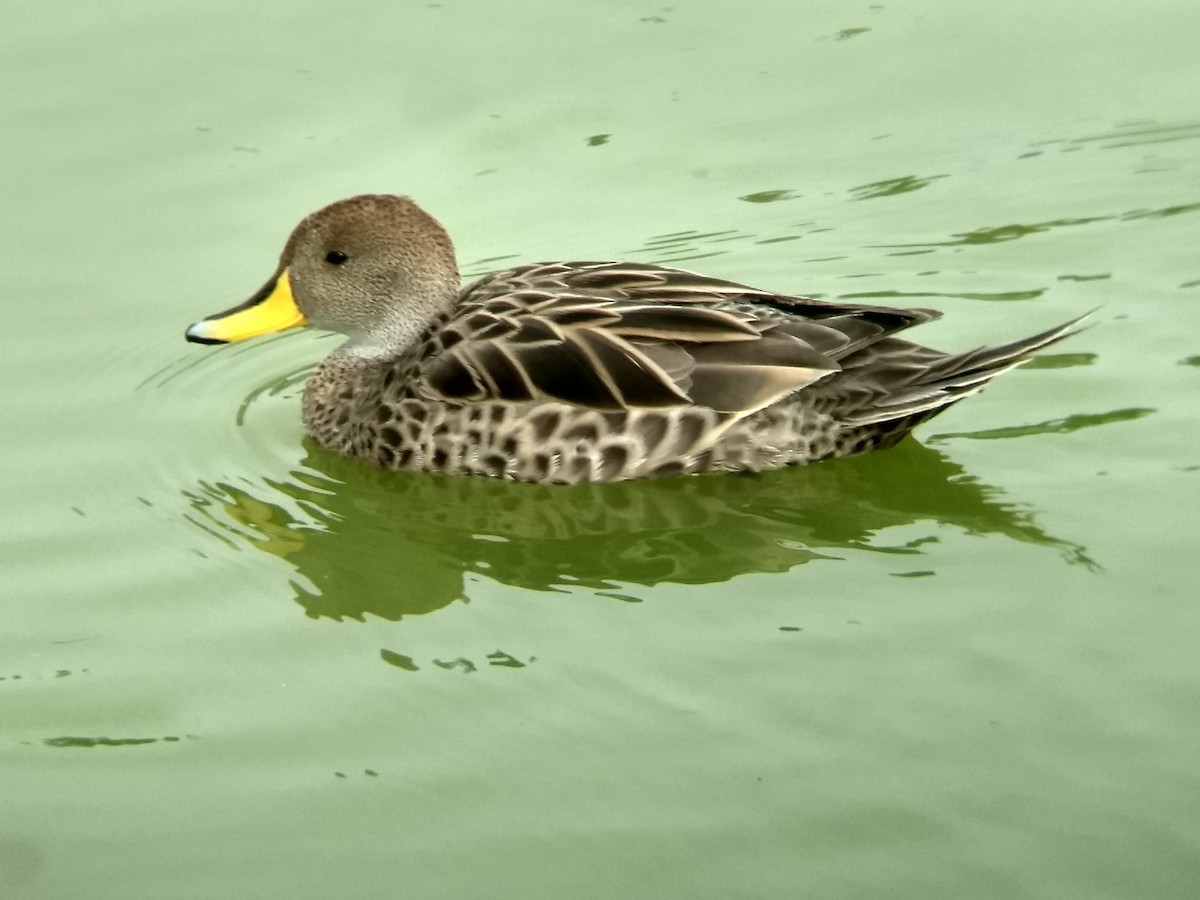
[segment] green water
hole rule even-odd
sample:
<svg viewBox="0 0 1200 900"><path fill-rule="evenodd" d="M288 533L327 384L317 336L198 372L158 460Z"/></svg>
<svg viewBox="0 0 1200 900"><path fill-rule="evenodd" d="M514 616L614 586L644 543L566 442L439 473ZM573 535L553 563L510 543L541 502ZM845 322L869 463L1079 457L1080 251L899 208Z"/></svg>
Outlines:
<svg viewBox="0 0 1200 900"><path fill-rule="evenodd" d="M1200 678L1196 500L1200 497L1200 107L1200 7L1193 2L819 3L481 2L67 3L28 6L0 31L2 248L0 530L0 898L676 898L1192 898L1200 876ZM407 191L447 224L469 274L528 259L628 257L670 262L774 289L944 309L924 337L946 350L1025 335L1098 307L1094 327L937 419L892 452L770 474L561 489L390 475L316 450L298 422L301 382L333 340L305 332L218 349L184 344L187 323L242 300L264 281L294 221L325 202L360 191Z"/></svg>

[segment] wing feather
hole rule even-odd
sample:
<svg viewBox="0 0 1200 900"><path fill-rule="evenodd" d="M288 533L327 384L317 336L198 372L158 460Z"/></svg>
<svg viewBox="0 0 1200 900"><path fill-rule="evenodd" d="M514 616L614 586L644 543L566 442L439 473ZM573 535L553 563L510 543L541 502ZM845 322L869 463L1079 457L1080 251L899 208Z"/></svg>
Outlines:
<svg viewBox="0 0 1200 900"><path fill-rule="evenodd" d="M842 304L802 297L783 296L666 267L599 262L533 264L487 276L463 290L457 311L427 345L419 364L422 392L454 402L497 400L518 403L551 399L602 410L631 410L694 405L737 415L749 414L842 370L839 361L906 327L936 315L930 311ZM973 373L967 365L959 375L965 382Z"/></svg>

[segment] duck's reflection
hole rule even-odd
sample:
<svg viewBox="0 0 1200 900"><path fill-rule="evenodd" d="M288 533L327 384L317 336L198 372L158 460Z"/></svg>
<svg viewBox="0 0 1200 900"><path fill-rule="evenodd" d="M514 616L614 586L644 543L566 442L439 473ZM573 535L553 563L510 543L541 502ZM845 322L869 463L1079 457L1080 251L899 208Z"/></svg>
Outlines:
<svg viewBox="0 0 1200 900"><path fill-rule="evenodd" d="M916 555L923 540L888 546L884 529L921 521L946 523L975 534L996 534L1053 548L1071 563L1092 565L1081 546L1045 534L1027 510L1002 498L1000 491L976 481L938 451L908 439L891 451L757 475L717 475L600 485L546 486L386 472L313 449L293 479L256 490L223 483L205 484L189 496L193 520L226 539L250 544L287 560L302 577L293 581L296 599L312 617L361 619L368 613L390 620L433 611L464 597L465 580L478 573L507 584L543 591L582 586L628 599L634 588L667 582L693 584L720 582L750 572L781 572L817 558L842 556L849 548Z"/></svg>

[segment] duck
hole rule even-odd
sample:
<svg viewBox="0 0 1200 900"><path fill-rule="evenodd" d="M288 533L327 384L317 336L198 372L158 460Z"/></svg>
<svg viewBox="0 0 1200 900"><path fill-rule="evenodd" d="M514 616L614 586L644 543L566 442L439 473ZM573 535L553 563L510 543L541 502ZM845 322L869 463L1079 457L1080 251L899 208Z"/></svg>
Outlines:
<svg viewBox="0 0 1200 900"><path fill-rule="evenodd" d="M662 265L616 261L541 262L494 272L463 287L453 243L443 225L406 195L364 194L332 203L305 217L290 234L272 277L245 302L189 326L185 338L196 344L225 344L300 326L342 333L347 339L323 360L306 382L301 403L304 428L321 448L393 469L547 483L605 482L713 472L755 472L891 448L916 426L979 391L997 376L1077 331L1083 316L1025 338L952 354L909 341L901 333L939 317L937 310L866 305L782 294Z"/></svg>

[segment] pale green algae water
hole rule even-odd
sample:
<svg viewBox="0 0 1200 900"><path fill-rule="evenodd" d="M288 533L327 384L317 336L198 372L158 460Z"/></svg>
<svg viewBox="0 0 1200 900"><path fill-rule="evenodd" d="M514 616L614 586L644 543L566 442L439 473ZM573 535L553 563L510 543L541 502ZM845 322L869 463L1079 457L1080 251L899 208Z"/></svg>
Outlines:
<svg viewBox="0 0 1200 900"><path fill-rule="evenodd" d="M1200 496L1200 107L1200 7L1191 2L1103 3L493 3L85 4L28 5L0 31L4 298L0 523L0 898L515 897L1192 898L1200 876L1197 501ZM934 421L893 452L748 478L710 477L571 490L392 475L320 452L302 437L300 384L333 341L308 332L212 350L183 344L186 323L242 300L264 280L293 222L325 201L366 190L409 192L447 224L470 274L531 259L626 257L673 263L780 290L944 309L923 336L948 350L1024 335L1099 306L1095 326Z"/></svg>

